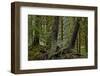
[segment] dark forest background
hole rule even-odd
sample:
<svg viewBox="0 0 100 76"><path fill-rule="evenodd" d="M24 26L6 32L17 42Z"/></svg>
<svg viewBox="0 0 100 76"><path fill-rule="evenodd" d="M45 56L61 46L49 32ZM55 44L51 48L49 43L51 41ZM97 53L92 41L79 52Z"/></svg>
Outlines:
<svg viewBox="0 0 100 76"><path fill-rule="evenodd" d="M88 19L87 17L77 17L61 16L50 16L34 15L28 15L28 60L39 60L56 59L66 59L83 58L87 58L88 50Z"/></svg>

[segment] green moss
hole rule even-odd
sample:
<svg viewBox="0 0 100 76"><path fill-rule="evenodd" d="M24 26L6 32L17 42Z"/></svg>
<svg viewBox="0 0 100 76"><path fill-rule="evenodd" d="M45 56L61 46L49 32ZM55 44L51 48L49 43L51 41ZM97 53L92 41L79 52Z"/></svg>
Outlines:
<svg viewBox="0 0 100 76"><path fill-rule="evenodd" d="M46 52L45 49L45 47L40 45L36 46L30 48L32 49L27 50L29 51L28 54L28 60L41 60L42 55Z"/></svg>

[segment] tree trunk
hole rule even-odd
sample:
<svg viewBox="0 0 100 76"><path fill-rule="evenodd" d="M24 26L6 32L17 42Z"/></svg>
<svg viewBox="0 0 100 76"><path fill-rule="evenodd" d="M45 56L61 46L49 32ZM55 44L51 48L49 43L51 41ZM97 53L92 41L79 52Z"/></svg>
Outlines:
<svg viewBox="0 0 100 76"><path fill-rule="evenodd" d="M63 42L63 18L61 18L61 39Z"/></svg>
<svg viewBox="0 0 100 76"><path fill-rule="evenodd" d="M81 41L80 37L81 39L80 34L80 30L79 30L78 34L77 38L78 36L77 42L77 47L78 45L77 49L78 47L77 52L79 55L81 52Z"/></svg>
<svg viewBox="0 0 100 76"><path fill-rule="evenodd" d="M79 54L81 54L81 30L79 30Z"/></svg>
<svg viewBox="0 0 100 76"><path fill-rule="evenodd" d="M76 42L77 54L79 50L78 45L78 36Z"/></svg>
<svg viewBox="0 0 100 76"><path fill-rule="evenodd" d="M59 18L60 17L56 16L55 15L54 20L52 27L51 40L51 47L49 57L50 59L52 56L54 52L55 54L55 52L57 48L57 40L59 27Z"/></svg>
<svg viewBox="0 0 100 76"><path fill-rule="evenodd" d="M88 51L88 43L87 36L85 36L85 42L86 54Z"/></svg>
<svg viewBox="0 0 100 76"><path fill-rule="evenodd" d="M34 36L33 45L36 46L34 45L39 45L39 16L36 16L35 27L36 29L34 31Z"/></svg>
<svg viewBox="0 0 100 76"><path fill-rule="evenodd" d="M86 54L88 51L88 27L86 27L85 30L86 33L85 38L85 42ZM85 27L86 26L88 23L85 23ZM87 20L85 21L87 22Z"/></svg>
<svg viewBox="0 0 100 76"><path fill-rule="evenodd" d="M77 18L76 20L75 18L75 25L74 30L72 34L71 40L68 48L74 48L76 39L77 37L80 25L79 23L80 19L81 18Z"/></svg>
<svg viewBox="0 0 100 76"><path fill-rule="evenodd" d="M32 22L32 16L30 14L28 17L28 45L29 47L32 46L33 34L33 29L30 29L33 27Z"/></svg>

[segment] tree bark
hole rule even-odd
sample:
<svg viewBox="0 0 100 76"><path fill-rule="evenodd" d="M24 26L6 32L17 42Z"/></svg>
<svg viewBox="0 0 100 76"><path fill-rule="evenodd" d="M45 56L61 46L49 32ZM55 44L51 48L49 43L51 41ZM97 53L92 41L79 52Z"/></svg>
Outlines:
<svg viewBox="0 0 100 76"><path fill-rule="evenodd" d="M81 30L79 30L79 54L81 54Z"/></svg>
<svg viewBox="0 0 100 76"><path fill-rule="evenodd" d="M54 20L52 28L51 39L51 47L50 51L49 58L53 55L53 52L54 54L57 48L57 40L59 27L59 18L60 17L56 16L55 15Z"/></svg>
<svg viewBox="0 0 100 76"><path fill-rule="evenodd" d="M61 18L61 39L63 42L63 18Z"/></svg>
<svg viewBox="0 0 100 76"><path fill-rule="evenodd" d="M74 30L72 34L71 40L68 48L74 48L76 39L77 37L80 25L79 23L80 19L81 18L77 18L76 20L75 18L75 25Z"/></svg>
<svg viewBox="0 0 100 76"><path fill-rule="evenodd" d="M34 45L39 45L39 30L38 32L39 28L39 16L36 16L35 27L36 29L34 31L34 36L33 45L36 46Z"/></svg>
<svg viewBox="0 0 100 76"><path fill-rule="evenodd" d="M32 46L33 34L33 29L30 29L33 27L32 22L32 16L29 15L28 18L28 46Z"/></svg>
<svg viewBox="0 0 100 76"><path fill-rule="evenodd" d="M87 36L85 36L85 42L86 54L88 51L88 43Z"/></svg>

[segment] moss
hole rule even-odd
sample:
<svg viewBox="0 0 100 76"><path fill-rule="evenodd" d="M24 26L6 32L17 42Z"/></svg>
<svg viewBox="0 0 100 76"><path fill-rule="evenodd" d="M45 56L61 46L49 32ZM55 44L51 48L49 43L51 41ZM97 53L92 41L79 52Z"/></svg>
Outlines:
<svg viewBox="0 0 100 76"><path fill-rule="evenodd" d="M46 47L39 45L37 46L35 46L30 49L28 49L29 53L28 51L28 60L41 60L42 58L40 57L44 56L42 55L46 53L46 48L45 50Z"/></svg>

